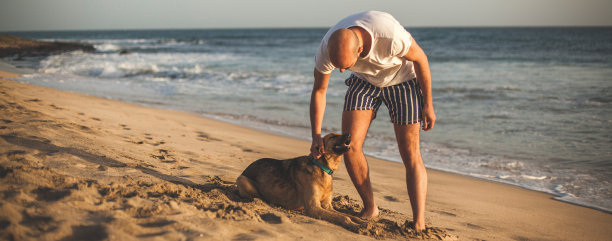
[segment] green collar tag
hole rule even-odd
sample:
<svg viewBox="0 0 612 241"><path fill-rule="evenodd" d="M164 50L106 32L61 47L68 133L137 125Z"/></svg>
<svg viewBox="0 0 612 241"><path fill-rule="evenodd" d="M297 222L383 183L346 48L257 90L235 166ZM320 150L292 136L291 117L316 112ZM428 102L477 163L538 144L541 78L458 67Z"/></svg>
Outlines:
<svg viewBox="0 0 612 241"><path fill-rule="evenodd" d="M314 164L318 166L324 171L330 175L334 174L332 173L334 172L330 169L326 167L315 159L314 157L310 156L311 160Z"/></svg>

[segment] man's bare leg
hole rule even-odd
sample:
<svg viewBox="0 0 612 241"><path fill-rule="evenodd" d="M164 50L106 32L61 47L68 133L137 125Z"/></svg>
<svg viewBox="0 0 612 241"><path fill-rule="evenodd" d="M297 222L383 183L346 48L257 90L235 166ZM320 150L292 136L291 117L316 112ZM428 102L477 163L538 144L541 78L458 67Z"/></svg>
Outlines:
<svg viewBox="0 0 612 241"><path fill-rule="evenodd" d="M350 149L344 156L345 165L348 173L364 204L364 208L358 216L365 219L378 216L379 212L378 208L374 200L369 174L368 164L363 153L362 148L368 129L372 119L373 110L362 110L358 111L344 111L342 118L342 129L343 133L351 133L351 140Z"/></svg>
<svg viewBox="0 0 612 241"><path fill-rule="evenodd" d="M398 144L399 151L406 169L406 183L412 209L414 225L416 230L420 231L425 229L425 207L427 188L427 173L420 152L420 139L419 135L420 127L420 123L409 125L396 125L394 127Z"/></svg>

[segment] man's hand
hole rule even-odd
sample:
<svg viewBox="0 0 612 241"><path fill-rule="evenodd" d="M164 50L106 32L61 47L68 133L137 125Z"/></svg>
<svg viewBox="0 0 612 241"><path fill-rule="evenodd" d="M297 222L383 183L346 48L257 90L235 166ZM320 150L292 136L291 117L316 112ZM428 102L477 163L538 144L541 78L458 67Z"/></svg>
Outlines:
<svg viewBox="0 0 612 241"><path fill-rule="evenodd" d="M317 159L321 157L321 155L325 153L324 144L323 140L321 137L321 135L313 135L311 147L311 153L314 158Z"/></svg>
<svg viewBox="0 0 612 241"><path fill-rule="evenodd" d="M422 128L424 131L428 131L432 129L433 129L436 119L435 113L433 107L431 106L427 107L427 106L423 108L423 114L422 116L423 120L422 124Z"/></svg>

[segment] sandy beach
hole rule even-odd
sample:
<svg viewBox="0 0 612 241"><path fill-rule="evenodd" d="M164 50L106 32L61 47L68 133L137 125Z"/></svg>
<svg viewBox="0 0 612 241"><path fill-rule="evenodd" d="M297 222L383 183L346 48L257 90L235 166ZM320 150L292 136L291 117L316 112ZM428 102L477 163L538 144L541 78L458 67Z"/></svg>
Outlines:
<svg viewBox="0 0 612 241"><path fill-rule="evenodd" d="M308 154L310 142L275 135L182 112L144 107L123 102L36 86L9 80L20 75L1 71L0 92L0 240L336 240L415 239L448 240L609 240L612 236L612 214L553 200L551 195L527 190L521 188L433 170L429 170L429 188L426 214L429 234L414 234L404 227L406 220L411 220L411 212L405 186L403 164L368 157L377 204L382 208L381 216L359 230L348 230L330 223L305 216L301 213L269 205L261 200L243 200L237 196L234 180L248 164L261 157L288 158ZM344 213L359 212L359 198L343 165L334 176L335 207Z"/></svg>

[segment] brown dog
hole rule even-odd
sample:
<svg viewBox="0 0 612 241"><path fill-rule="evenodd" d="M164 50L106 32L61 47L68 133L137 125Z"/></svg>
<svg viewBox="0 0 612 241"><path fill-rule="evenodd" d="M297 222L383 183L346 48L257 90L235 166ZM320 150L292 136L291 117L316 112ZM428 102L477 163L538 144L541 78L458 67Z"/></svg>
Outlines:
<svg viewBox="0 0 612 241"><path fill-rule="evenodd" d="M302 156L291 159L281 160L266 158L260 159L250 164L237 179L236 183L241 196L247 198L259 197L272 203L278 204L288 209L304 209L308 216L329 221L336 224L350 228L354 228L364 221L356 217L335 211L332 206L332 172L338 170L342 155L349 150L350 134L341 135L336 133L331 133L324 137L325 154L317 160L310 156Z"/></svg>

